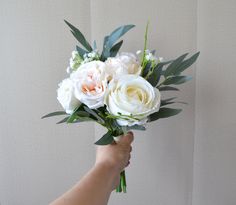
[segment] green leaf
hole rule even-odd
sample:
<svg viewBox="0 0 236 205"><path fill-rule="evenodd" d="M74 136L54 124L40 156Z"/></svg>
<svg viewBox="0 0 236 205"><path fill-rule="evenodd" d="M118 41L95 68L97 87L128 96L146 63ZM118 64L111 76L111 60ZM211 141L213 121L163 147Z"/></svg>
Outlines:
<svg viewBox="0 0 236 205"><path fill-rule="evenodd" d="M159 89L159 91L179 91L179 89L174 87L168 86L161 86Z"/></svg>
<svg viewBox="0 0 236 205"><path fill-rule="evenodd" d="M174 84L176 85L184 83L192 79L192 77L188 76L172 76L174 77L170 77L166 79L163 83L165 85L169 85Z"/></svg>
<svg viewBox="0 0 236 205"><path fill-rule="evenodd" d="M105 61L109 56L110 58L110 51L114 43L122 36L127 32L135 26L133 25L126 25L119 27L112 32L109 36L105 36L104 38L103 49L101 57L102 61Z"/></svg>
<svg viewBox="0 0 236 205"><path fill-rule="evenodd" d="M162 104L161 103L161 107L172 104L176 103L183 104L187 105L188 103L180 101L172 101L170 102L166 102Z"/></svg>
<svg viewBox="0 0 236 205"><path fill-rule="evenodd" d="M164 102L162 103L167 102L168 102L173 100L177 98L178 97L172 97L170 98L169 98L161 100L161 102Z"/></svg>
<svg viewBox="0 0 236 205"><path fill-rule="evenodd" d="M101 56L101 60L104 61L110 56L110 49L108 49L106 48L108 39L109 39L109 36L105 36L104 38L103 45L103 50Z"/></svg>
<svg viewBox="0 0 236 205"><path fill-rule="evenodd" d="M178 67L174 73L175 75L179 74L189 67L195 62L196 62L196 61L200 54L200 52L198 52L192 56L188 59L182 62L180 66Z"/></svg>
<svg viewBox="0 0 236 205"><path fill-rule="evenodd" d="M159 108L161 109L157 112L152 114L148 117L150 119L148 120L149 122L153 121L163 118L167 118L178 114L183 110L181 109L165 108Z"/></svg>
<svg viewBox="0 0 236 205"><path fill-rule="evenodd" d="M161 62L161 64L165 65L169 64L173 62L173 60L168 60L170 61Z"/></svg>
<svg viewBox="0 0 236 205"><path fill-rule="evenodd" d="M110 144L114 141L112 133L109 131L107 133L102 136L104 137L102 137L96 142L94 143L97 145L106 145Z"/></svg>
<svg viewBox="0 0 236 205"><path fill-rule="evenodd" d="M159 63L153 70L153 71L149 76L147 79L147 80L151 85L155 87L158 83L160 79L161 75L162 69L164 65L163 63Z"/></svg>
<svg viewBox="0 0 236 205"><path fill-rule="evenodd" d="M110 49L110 57L115 57L119 51L123 43L123 40L120 41L116 44Z"/></svg>
<svg viewBox="0 0 236 205"><path fill-rule="evenodd" d="M72 123L76 120L77 120L79 116L81 116L88 117L89 115L89 114L82 110L80 110L84 108L84 106L82 103L81 105L77 107L69 117L67 120L67 123Z"/></svg>
<svg viewBox="0 0 236 205"><path fill-rule="evenodd" d="M67 123L73 123L77 118L77 114L75 110L72 114L73 115L69 115L71 116L67 119Z"/></svg>
<svg viewBox="0 0 236 205"><path fill-rule="evenodd" d="M78 46L76 46L76 49L81 57L82 58L84 57L82 56L86 53L87 53L89 52L83 49Z"/></svg>
<svg viewBox="0 0 236 205"><path fill-rule="evenodd" d="M67 122L67 120L70 118L68 117L70 116L66 117L55 124L61 124Z"/></svg>
<svg viewBox="0 0 236 205"><path fill-rule="evenodd" d="M113 44L122 36L135 26L136 25L123 25L125 26L121 26L114 30L109 36L107 45L109 46L107 47L112 47Z"/></svg>
<svg viewBox="0 0 236 205"><path fill-rule="evenodd" d="M143 66L145 61L145 56L147 48L147 37L149 25L149 19L148 22L147 22L144 36L144 44L143 53L142 57L141 66ZM141 74L143 77L142 73Z"/></svg>
<svg viewBox="0 0 236 205"><path fill-rule="evenodd" d="M62 115L66 115L68 114L64 111L55 111L57 112L53 112L43 116L41 119L42 119L54 116Z"/></svg>
<svg viewBox="0 0 236 205"><path fill-rule="evenodd" d="M84 47L85 48L90 52L93 50L92 48L88 42L85 38L83 34L81 33L79 29L75 27L67 21L65 20L64 20L67 25L71 28L71 31L74 36Z"/></svg>
<svg viewBox="0 0 236 205"><path fill-rule="evenodd" d="M89 117L82 117L78 116L77 115L76 120L75 120L71 123L78 123L91 121L95 121L93 118Z"/></svg>
<svg viewBox="0 0 236 205"><path fill-rule="evenodd" d="M79 116L77 117L89 117L90 115L88 112L79 110L75 113Z"/></svg>
<svg viewBox="0 0 236 205"><path fill-rule="evenodd" d="M171 75L172 75L182 62L188 54L189 53L186 53L182 55L176 59L167 67L165 71L164 76L167 77Z"/></svg>
<svg viewBox="0 0 236 205"><path fill-rule="evenodd" d="M93 116L101 123L105 123L105 122L95 111L91 109L86 106L84 108L85 112L86 111Z"/></svg>
<svg viewBox="0 0 236 205"><path fill-rule="evenodd" d="M94 50L98 49L97 48L97 45L96 40L94 40L93 45Z"/></svg>
<svg viewBox="0 0 236 205"><path fill-rule="evenodd" d="M172 104L177 103L173 101L169 102L161 102L160 108L161 107Z"/></svg>
<svg viewBox="0 0 236 205"><path fill-rule="evenodd" d="M176 103L187 104L187 103L179 101L171 101L173 100L177 98L178 97L171 97L173 98L169 98L162 100L161 101L161 107L171 104Z"/></svg>
<svg viewBox="0 0 236 205"><path fill-rule="evenodd" d="M147 129L143 126L141 125L135 125L127 127L127 130L139 130L143 131Z"/></svg>
<svg viewBox="0 0 236 205"><path fill-rule="evenodd" d="M153 65L149 62L148 62L143 69L141 74L143 78L144 77L145 79L145 75L146 77L152 67L150 66Z"/></svg>

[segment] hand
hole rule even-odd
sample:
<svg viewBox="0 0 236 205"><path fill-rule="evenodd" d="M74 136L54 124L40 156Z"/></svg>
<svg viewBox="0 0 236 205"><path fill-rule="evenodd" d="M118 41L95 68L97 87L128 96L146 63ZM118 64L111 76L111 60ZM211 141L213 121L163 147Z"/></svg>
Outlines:
<svg viewBox="0 0 236 205"><path fill-rule="evenodd" d="M118 142L115 142L110 145L97 146L97 148L96 161L95 166L102 166L109 167L115 174L116 178L114 184L114 188L119 184L119 180L120 172L122 171L129 165L131 156L130 152L132 151L131 143L132 143L134 138L132 132L128 132L127 134L122 136Z"/></svg>

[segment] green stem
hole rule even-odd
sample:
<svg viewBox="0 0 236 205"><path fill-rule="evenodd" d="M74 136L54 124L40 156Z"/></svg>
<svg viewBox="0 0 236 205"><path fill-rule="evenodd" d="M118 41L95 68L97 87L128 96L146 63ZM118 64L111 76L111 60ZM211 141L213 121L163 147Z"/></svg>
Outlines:
<svg viewBox="0 0 236 205"><path fill-rule="evenodd" d="M144 63L145 57L147 46L147 35L148 31L149 21L148 21L146 26L145 35L144 47L143 52L142 60L141 67L142 65L141 75L142 77L144 67Z"/></svg>
<svg viewBox="0 0 236 205"><path fill-rule="evenodd" d="M118 193L122 193L120 192L126 193L127 192L126 187L127 187L126 183L126 179L125 170L123 170L120 174L120 182L116 189L117 194Z"/></svg>

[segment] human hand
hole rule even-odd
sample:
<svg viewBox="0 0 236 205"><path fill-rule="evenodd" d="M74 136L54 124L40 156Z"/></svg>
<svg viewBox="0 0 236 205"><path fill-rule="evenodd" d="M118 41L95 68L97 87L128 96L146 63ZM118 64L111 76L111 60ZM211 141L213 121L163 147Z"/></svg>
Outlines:
<svg viewBox="0 0 236 205"><path fill-rule="evenodd" d="M119 141L113 143L109 145L97 146L97 149L95 166L99 166L100 165L105 167L109 167L115 174L116 175L116 179L114 187L116 187L117 183L119 183L119 178L121 170L122 171L129 165L131 156L130 152L132 151L131 143L132 143L134 138L132 132L128 132L127 134L122 136L119 140Z"/></svg>

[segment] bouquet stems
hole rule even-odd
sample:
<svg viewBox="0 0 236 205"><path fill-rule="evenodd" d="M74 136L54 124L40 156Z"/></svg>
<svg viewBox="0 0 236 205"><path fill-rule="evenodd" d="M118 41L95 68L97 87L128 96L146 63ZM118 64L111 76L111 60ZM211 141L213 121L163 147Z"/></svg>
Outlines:
<svg viewBox="0 0 236 205"><path fill-rule="evenodd" d="M126 181L125 170L123 170L120 174L120 182L116 189L117 194L118 193L122 193L120 192L126 193Z"/></svg>

